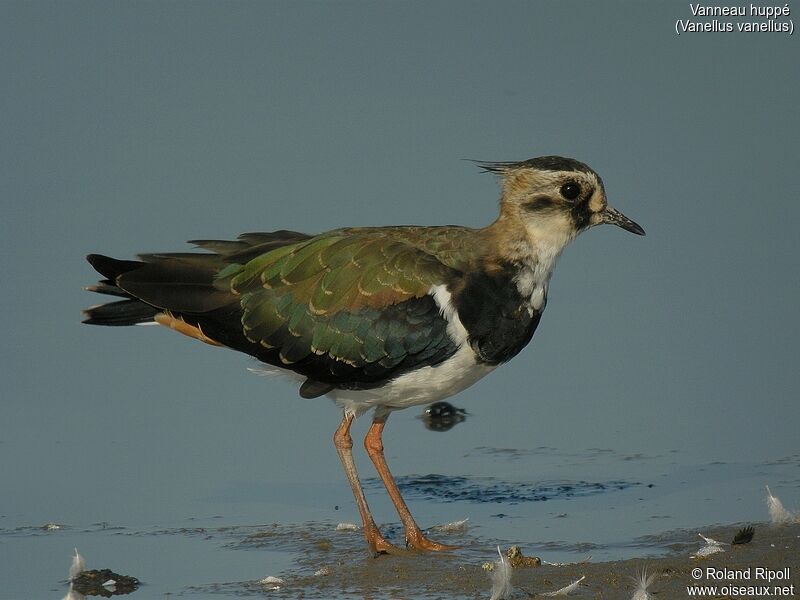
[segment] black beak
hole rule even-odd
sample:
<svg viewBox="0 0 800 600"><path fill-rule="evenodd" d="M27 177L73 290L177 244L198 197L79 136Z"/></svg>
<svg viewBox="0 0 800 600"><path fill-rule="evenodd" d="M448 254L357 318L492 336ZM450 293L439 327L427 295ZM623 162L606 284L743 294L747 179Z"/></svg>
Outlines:
<svg viewBox="0 0 800 600"><path fill-rule="evenodd" d="M622 214L622 213L610 206L607 206L603 213L603 223L616 225L632 233L644 236L645 232L642 227Z"/></svg>

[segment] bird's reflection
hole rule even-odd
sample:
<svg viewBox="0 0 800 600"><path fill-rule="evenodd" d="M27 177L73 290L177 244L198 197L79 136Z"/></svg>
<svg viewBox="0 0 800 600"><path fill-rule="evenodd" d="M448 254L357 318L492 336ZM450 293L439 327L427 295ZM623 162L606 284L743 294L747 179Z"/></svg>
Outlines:
<svg viewBox="0 0 800 600"><path fill-rule="evenodd" d="M469 414L463 409L458 408L449 403L444 401L440 401L432 404L425 409L424 413L420 416L426 428L433 431L443 432L451 429L456 425L464 421Z"/></svg>

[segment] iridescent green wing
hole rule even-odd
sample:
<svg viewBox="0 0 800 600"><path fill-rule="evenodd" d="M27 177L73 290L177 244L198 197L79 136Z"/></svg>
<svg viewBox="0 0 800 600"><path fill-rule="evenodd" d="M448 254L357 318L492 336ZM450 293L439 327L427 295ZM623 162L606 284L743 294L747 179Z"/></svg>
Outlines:
<svg viewBox="0 0 800 600"><path fill-rule="evenodd" d="M348 228L340 231L352 234L373 234L378 231L383 236L410 245L431 256L435 257L437 261L457 271L463 272L477 268L481 260L482 245L479 239L479 234L477 230L460 226L401 226L399 227L371 228Z"/></svg>
<svg viewBox="0 0 800 600"><path fill-rule="evenodd" d="M408 242L397 239L383 230L363 230L359 232L342 230L271 251L244 264L227 268L219 275L218 285L226 286L241 298L243 335L262 348L260 359L296 371L314 381L355 388L371 386L419 366L437 364L455 352L456 348L447 334L447 324L429 293L432 286L453 281L461 274Z"/></svg>

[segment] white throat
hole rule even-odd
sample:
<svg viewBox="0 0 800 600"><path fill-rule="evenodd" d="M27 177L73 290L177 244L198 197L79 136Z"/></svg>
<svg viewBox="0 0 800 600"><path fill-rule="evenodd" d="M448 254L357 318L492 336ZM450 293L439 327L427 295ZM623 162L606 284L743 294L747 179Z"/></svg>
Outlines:
<svg viewBox="0 0 800 600"><path fill-rule="evenodd" d="M571 221L566 215L554 215L537 223L525 223L528 240L527 253L520 257L523 266L515 280L520 295L529 300L529 310L541 312L545 306L549 281L558 258L566 246L575 238L577 234Z"/></svg>

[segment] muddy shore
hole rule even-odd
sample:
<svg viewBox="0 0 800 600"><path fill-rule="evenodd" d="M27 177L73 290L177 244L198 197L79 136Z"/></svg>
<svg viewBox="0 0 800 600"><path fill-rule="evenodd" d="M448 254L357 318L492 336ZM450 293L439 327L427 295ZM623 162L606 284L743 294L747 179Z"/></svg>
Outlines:
<svg viewBox="0 0 800 600"><path fill-rule="evenodd" d="M635 578L645 569L653 578L648 591L660 600L691 597L686 587L717 586L716 593L709 589L700 597L711 598L791 597L800 595L800 524L780 526L754 522L755 535L749 543L738 545L722 544L722 551L703 558L692 558L704 544L697 531L677 530L636 540L632 544L640 549L641 558L606 562L585 561L592 545L574 548L575 563L512 569L513 598L537 597L559 589L583 577L579 587L569 596L614 600L630 600L636 588ZM238 531L229 546L253 550L301 543L305 548L293 569L273 575L282 579L282 583L232 582L192 588L195 592L283 598L460 599L491 598L493 580L483 565L497 559L496 550L485 539L471 538L468 532L445 536L445 541L464 544L460 550L447 554L415 554L370 558L364 554L360 532L329 532L318 526L291 531L278 526L253 532ZM698 532L721 542L730 542L744 524L711 526ZM539 556L547 562L547 548L519 543L526 556Z"/></svg>

